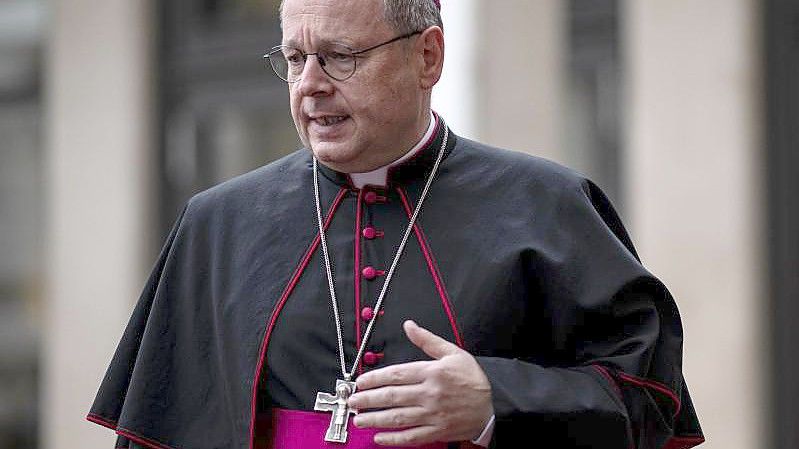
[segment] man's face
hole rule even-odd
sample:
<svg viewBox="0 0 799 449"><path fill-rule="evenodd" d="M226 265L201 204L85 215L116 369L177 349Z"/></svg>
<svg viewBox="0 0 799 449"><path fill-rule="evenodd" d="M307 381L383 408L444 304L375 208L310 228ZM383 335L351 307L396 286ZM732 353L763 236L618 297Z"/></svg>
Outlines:
<svg viewBox="0 0 799 449"><path fill-rule="evenodd" d="M289 85L291 113L302 142L311 149L319 160L332 168L346 172L363 172L377 168L399 157L419 139L428 120L418 76L419 58L414 57L414 37L371 50L357 58L357 68L353 76L343 81L334 80L324 73L315 56L308 56L301 79ZM388 40L398 35L383 19L382 1L374 0L286 0L283 6L282 28L284 45L290 45L310 54L333 43L340 43L357 51Z"/></svg>

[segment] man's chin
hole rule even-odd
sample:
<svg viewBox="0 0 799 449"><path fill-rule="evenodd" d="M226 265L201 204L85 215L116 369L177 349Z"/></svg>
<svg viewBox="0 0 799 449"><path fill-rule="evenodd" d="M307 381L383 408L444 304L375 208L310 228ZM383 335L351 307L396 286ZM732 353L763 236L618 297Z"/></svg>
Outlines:
<svg viewBox="0 0 799 449"><path fill-rule="evenodd" d="M311 147L314 154L320 162L329 167L339 171L348 172L347 168L357 164L357 158L355 154L351 152L349 147L338 143L332 144L328 142L322 142L320 143L312 143Z"/></svg>

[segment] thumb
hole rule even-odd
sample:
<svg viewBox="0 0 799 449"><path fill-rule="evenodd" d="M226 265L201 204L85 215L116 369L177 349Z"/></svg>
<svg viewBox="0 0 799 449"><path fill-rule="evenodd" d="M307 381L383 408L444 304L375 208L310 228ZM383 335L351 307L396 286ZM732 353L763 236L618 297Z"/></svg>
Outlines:
<svg viewBox="0 0 799 449"><path fill-rule="evenodd" d="M411 320L408 320L403 323L404 330L408 338L412 343L423 351L429 356L435 359L440 359L445 356L454 354L460 351L460 348L456 345L429 331L421 327Z"/></svg>

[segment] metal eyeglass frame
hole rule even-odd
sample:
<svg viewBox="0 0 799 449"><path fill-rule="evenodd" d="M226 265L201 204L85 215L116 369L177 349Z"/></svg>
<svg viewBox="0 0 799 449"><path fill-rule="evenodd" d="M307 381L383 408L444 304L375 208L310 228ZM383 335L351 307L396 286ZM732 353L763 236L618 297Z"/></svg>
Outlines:
<svg viewBox="0 0 799 449"><path fill-rule="evenodd" d="M340 81L344 81L353 76L357 69L357 56L370 51L403 39L406 39L423 32L420 30L398 36L383 42L361 50L353 50L343 44L342 46L350 50L350 54L353 58L353 63L351 72L346 76L342 78L331 75L325 67L326 65L324 58L320 57L318 52L307 53L294 47L283 45L279 45L271 48L269 52L262 57L268 60L273 72L282 80L288 83L293 83L299 81L301 77L291 81L285 78L276 70L275 66L272 62L272 55L282 51L283 48L293 48L301 53L303 57L303 68L307 61L308 56L312 55L316 56L320 66L326 75L335 80Z"/></svg>

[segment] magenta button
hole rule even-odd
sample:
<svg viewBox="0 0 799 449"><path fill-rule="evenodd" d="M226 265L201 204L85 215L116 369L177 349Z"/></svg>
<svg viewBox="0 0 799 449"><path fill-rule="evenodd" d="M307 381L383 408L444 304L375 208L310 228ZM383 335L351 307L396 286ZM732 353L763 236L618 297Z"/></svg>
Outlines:
<svg viewBox="0 0 799 449"><path fill-rule="evenodd" d="M373 239L376 237L377 233L374 227L368 226L369 227L365 227L362 231L362 235L367 239Z"/></svg>
<svg viewBox="0 0 799 449"><path fill-rule="evenodd" d="M376 192L372 191L369 191L365 193L364 198L367 204L374 204L377 200L377 196Z"/></svg>
<svg viewBox="0 0 799 449"><path fill-rule="evenodd" d="M369 351L363 355L363 359L364 363L368 366L372 366L376 365L383 356L383 354L381 353L376 353Z"/></svg>
<svg viewBox="0 0 799 449"><path fill-rule="evenodd" d="M362 274L366 279L370 280L374 279L377 275L377 271L374 267L368 266L364 268L363 267Z"/></svg>
<svg viewBox="0 0 799 449"><path fill-rule="evenodd" d="M364 307L361 312L361 318L367 321L371 320L373 318L374 314L374 310L370 307Z"/></svg>

